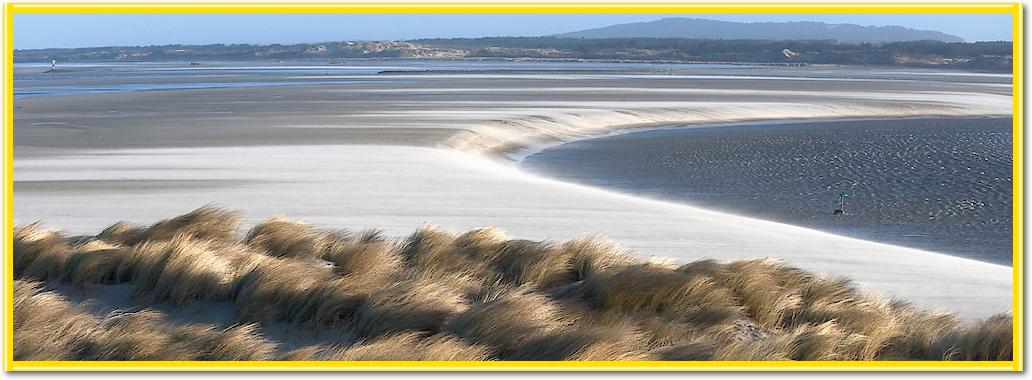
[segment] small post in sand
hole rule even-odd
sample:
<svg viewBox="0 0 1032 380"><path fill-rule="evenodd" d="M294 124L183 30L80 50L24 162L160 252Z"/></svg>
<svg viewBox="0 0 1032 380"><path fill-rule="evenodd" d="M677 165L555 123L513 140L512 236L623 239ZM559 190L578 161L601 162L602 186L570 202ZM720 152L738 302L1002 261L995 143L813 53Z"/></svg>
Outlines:
<svg viewBox="0 0 1032 380"><path fill-rule="evenodd" d="M840 192L838 200L838 204L837 208L833 211L833 215L843 215L845 214L844 209L844 198L846 197L846 193L844 192Z"/></svg>

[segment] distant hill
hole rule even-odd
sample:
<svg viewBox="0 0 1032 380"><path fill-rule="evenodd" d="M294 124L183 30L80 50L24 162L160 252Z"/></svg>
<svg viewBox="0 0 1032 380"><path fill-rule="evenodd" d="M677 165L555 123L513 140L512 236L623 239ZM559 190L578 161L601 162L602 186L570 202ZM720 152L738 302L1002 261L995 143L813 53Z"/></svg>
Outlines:
<svg viewBox="0 0 1032 380"><path fill-rule="evenodd" d="M654 21L623 24L556 35L556 37L581 38L633 38L637 37L660 38L781 40L832 40L851 43L869 42L873 43L928 40L948 42L963 42L962 38L936 31L911 29L898 26L863 26L852 24L830 24L819 22L763 22L751 23L731 22L692 18L667 18Z"/></svg>

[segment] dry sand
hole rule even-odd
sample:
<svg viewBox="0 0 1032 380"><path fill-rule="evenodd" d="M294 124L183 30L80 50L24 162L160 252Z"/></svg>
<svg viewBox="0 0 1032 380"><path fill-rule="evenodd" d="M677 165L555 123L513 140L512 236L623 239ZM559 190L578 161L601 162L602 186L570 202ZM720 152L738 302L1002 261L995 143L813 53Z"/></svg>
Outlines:
<svg viewBox="0 0 1032 380"><path fill-rule="evenodd" d="M245 211L253 222L280 213L328 227L381 228L392 234L406 234L425 222L458 231L485 225L499 226L514 236L532 239L563 239L582 234L605 235L645 256L668 256L684 261L707 257L723 260L765 257L785 259L789 264L834 276L846 276L869 290L914 302L918 306L959 312L964 318L979 318L1011 310L1011 267L837 236L806 229L573 185L521 173L508 159L548 144L593 136L628 127L770 119L977 115L1011 115L1011 97L1000 83L972 83L972 77L930 75L880 80L850 72L849 79L776 78L780 71L772 68L765 79L646 75L394 75L364 79L359 84L282 87L159 91L23 98L15 101L15 224L38 220L73 233L94 233L119 220L148 224L211 203Z"/></svg>

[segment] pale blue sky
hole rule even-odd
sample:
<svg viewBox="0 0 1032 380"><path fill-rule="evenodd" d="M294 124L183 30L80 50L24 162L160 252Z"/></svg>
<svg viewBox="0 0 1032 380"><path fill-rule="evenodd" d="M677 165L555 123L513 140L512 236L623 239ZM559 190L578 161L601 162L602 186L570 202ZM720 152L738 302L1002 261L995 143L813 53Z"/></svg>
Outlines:
<svg viewBox="0 0 1032 380"><path fill-rule="evenodd" d="M14 44L16 49L127 45L195 44L218 43L285 43L354 40L405 39L441 37L528 36L554 34L630 22L649 21L667 17L690 17L749 22L764 21L819 21L831 23L851 23L863 25L896 25L919 29L936 30L959 36L969 41L996 40L1011 40L1011 15L1001 14L819 14L794 15L750 14L563 14L532 15L528 14L298 14L269 15L255 14L17 14L14 18Z"/></svg>

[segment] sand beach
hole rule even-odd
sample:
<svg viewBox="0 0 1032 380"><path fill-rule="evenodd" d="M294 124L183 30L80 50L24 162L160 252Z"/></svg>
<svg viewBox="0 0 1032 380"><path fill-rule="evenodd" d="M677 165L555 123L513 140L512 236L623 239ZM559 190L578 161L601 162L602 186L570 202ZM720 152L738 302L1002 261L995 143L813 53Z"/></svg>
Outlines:
<svg viewBox="0 0 1032 380"><path fill-rule="evenodd" d="M252 224L281 213L320 226L351 229L378 228L400 237L427 223L456 232L492 225L520 238L563 240L582 235L604 236L644 256L665 257L684 262L700 259L773 258L812 272L849 278L860 287L925 308L954 312L969 320L1010 311L1012 269L1008 266L834 235L805 228L708 210L703 204L691 206L567 183L526 173L514 161L544 147L633 128L765 120L980 116L1011 116L1010 76L969 73L843 68L689 67L666 71L604 70L589 72L487 70L483 72L370 74L248 73L219 80L239 82L292 81L305 83L218 88L117 91L19 97L15 102L14 218L17 225L38 221L74 234L92 234L120 220L144 225L209 204L244 211ZM74 76L52 79L24 68L16 88L183 81L182 76Z"/></svg>

